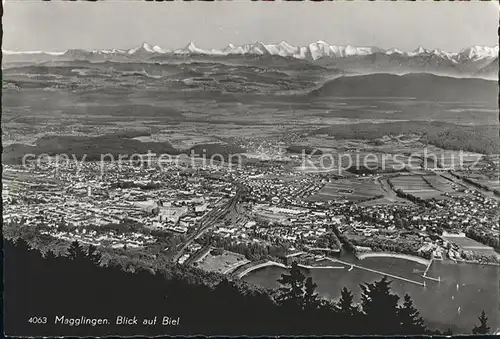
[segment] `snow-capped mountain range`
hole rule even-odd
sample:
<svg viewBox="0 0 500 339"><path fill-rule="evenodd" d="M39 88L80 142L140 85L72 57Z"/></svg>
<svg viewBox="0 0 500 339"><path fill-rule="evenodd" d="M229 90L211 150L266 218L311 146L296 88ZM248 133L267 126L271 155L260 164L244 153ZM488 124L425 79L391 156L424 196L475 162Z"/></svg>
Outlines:
<svg viewBox="0 0 500 339"><path fill-rule="evenodd" d="M213 57L246 55L261 56L278 56L309 61L324 66L330 66L345 70L357 72L429 72L471 76L494 77L498 75L498 62L499 46L474 46L464 49L459 52L448 52L437 49L427 49L420 47L411 52L407 52L396 49L383 49L376 47L364 47L331 45L321 40L305 46L295 46L283 41L276 44L267 44L259 42L237 46L230 44L226 47L221 49L201 49L191 42L181 49L164 49L159 46L146 43L132 49L108 49L88 51L76 49L69 50L62 52L49 52L35 51L23 52L3 51L5 61L30 61L40 62L54 60L88 60L92 61L107 60L121 61L130 60L145 60L150 59L157 61L174 56L202 56Z"/></svg>
<svg viewBox="0 0 500 339"><path fill-rule="evenodd" d="M128 49L108 49L88 51L88 53L97 54L124 54L133 55L142 53L175 54L194 54L217 55L242 55L246 54L255 55L276 55L284 57L291 57L299 59L305 59L316 60L327 57L330 58L339 58L355 56L364 56L376 53L383 53L389 55L400 55L410 57L421 55L432 55L447 59L458 61L463 60L477 60L485 58L489 58L493 59L499 56L499 46L474 46L466 48L459 52L448 52L437 49L427 49L420 47L410 52L406 52L396 49L383 49L376 47L364 47L332 45L320 40L312 43L306 46L295 46L283 41L277 44L267 44L259 42L237 46L230 44L226 47L222 49L203 49L198 47L192 42L180 49L164 49L159 46L146 43L134 48ZM46 54L55 56L81 50L69 50L62 52L24 51L11 51L3 50L4 55L35 54Z"/></svg>

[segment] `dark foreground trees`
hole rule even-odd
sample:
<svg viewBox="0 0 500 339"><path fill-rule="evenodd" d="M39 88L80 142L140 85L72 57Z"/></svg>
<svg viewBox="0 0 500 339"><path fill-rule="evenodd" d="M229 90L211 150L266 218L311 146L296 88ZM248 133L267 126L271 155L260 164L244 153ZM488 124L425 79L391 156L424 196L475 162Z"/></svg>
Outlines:
<svg viewBox="0 0 500 339"><path fill-rule="evenodd" d="M479 326L475 325L472 331L473 334L477 334L484 335L489 333L490 329L490 328L487 323L488 319L484 311L485 310L483 310L478 318L480 322Z"/></svg>
<svg viewBox="0 0 500 339"><path fill-rule="evenodd" d="M361 307L355 306L353 293L344 287L341 292L341 298L334 304L317 298L315 292L315 284L301 272L297 264L293 263L289 274L283 274L279 281L282 286L276 299L280 305L287 305L286 309L293 314L292 310L305 311L299 315L310 323L314 323L318 319L322 319L315 324L315 329L321 333L358 334L381 334L386 335L409 334L430 334L423 321L410 296L405 294L403 304L399 303L399 296L390 292L390 283L385 276L379 281L361 285ZM330 327L326 319L321 316L328 313L331 320L336 319L335 328Z"/></svg>
<svg viewBox="0 0 500 339"><path fill-rule="evenodd" d="M370 333L387 334L423 334L427 331L408 295L400 305L398 297L390 292L390 283L386 278L362 287L363 292L360 308L355 304L353 293L343 288L339 302L321 299L316 292L316 285L312 279L304 275L296 264L280 278L281 289L274 292L258 288L241 281L211 275L186 266L172 265L158 271L138 269L133 272L124 272L121 266L102 266L101 257L94 246L84 247L76 242L71 245L65 256L57 256L50 251L42 255L39 251L31 249L24 240L4 240L4 288L5 330L7 334L17 336L67 336L138 335L259 335L366 334ZM62 316L66 319L106 319L108 323L100 325L82 324L76 326L55 321ZM120 317L137 318L138 325L119 325L116 320ZM179 325L162 325L163 317L180 318ZM143 320L150 320L152 324L143 324Z"/></svg>

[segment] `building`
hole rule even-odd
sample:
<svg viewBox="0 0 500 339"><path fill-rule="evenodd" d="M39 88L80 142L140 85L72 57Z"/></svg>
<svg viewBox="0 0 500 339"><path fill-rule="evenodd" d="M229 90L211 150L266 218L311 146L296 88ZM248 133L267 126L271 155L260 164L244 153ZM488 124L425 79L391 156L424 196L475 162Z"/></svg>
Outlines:
<svg viewBox="0 0 500 339"><path fill-rule="evenodd" d="M167 206L160 206L159 209L158 216L158 220L161 222L170 222L176 224L177 224L180 218L185 215L188 211L188 207L186 206L179 207Z"/></svg>
<svg viewBox="0 0 500 339"><path fill-rule="evenodd" d="M199 205L195 206L195 212L198 213L202 213L206 212L207 209L209 204L207 203L206 203Z"/></svg>

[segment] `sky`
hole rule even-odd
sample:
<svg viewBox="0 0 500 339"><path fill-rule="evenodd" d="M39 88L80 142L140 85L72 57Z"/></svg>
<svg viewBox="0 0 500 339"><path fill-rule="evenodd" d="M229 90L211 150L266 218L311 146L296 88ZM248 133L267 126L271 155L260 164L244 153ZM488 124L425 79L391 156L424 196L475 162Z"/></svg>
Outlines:
<svg viewBox="0 0 500 339"><path fill-rule="evenodd" d="M4 6L3 27L4 33L2 50L15 51L61 51L73 48L79 48L88 50L110 48L133 48L145 42L165 48L181 48L191 41L201 48L222 48L231 43L237 45L261 41L267 43L277 43L283 40L291 44L303 46L321 39L333 45L376 46L382 48L397 48L408 52L419 47L443 49L452 53L474 45L498 45L499 5L495 1L489 2L379 2L356 1L352 2L254 2L248 1L194 2L173 1L175 2L112 1L92 3L86 2L54 2L7 0Z"/></svg>

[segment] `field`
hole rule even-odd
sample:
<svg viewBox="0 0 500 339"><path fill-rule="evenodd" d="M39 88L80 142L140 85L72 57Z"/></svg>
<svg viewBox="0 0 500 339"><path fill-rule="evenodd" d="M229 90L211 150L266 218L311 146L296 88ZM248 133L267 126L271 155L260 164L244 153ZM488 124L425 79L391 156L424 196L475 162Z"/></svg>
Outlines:
<svg viewBox="0 0 500 339"><path fill-rule="evenodd" d="M421 176L401 176L397 177L388 179L393 186L395 190L401 190L404 192L423 199L427 199L434 198L440 196L442 192L437 190L432 186Z"/></svg>
<svg viewBox="0 0 500 339"><path fill-rule="evenodd" d="M60 184L59 180L54 178L50 178L38 175L25 171L13 171L6 168L2 173L2 180L4 184L4 189L8 183L8 187L13 187L30 186L30 188L34 189L37 187L49 187L54 186Z"/></svg>
<svg viewBox="0 0 500 339"><path fill-rule="evenodd" d="M428 176L424 176L422 177L430 186L439 191L444 192L450 193L455 191L454 187L458 187L458 185L454 184L446 179L440 176L436 175L430 175Z"/></svg>
<svg viewBox="0 0 500 339"><path fill-rule="evenodd" d="M228 251L224 251L221 255L214 255L210 252L198 263L198 267L207 271L213 272L224 273L231 271L237 267L246 263L249 262L243 255Z"/></svg>
<svg viewBox="0 0 500 339"><path fill-rule="evenodd" d="M424 154L426 155L427 159L427 168L453 168L457 169L462 167L467 168L475 165L475 163L482 159L484 155L479 153L458 151L445 150L435 146L429 145L426 149Z"/></svg>
<svg viewBox="0 0 500 339"><path fill-rule="evenodd" d="M383 197L383 198L365 201L358 204L361 206L367 206L386 205L408 205L409 203L410 202L403 199L398 198L396 199L387 197Z"/></svg>
<svg viewBox="0 0 500 339"><path fill-rule="evenodd" d="M498 153L498 118L496 106L487 93L497 88L495 82L483 82L479 88L477 81L441 79L428 75L397 77L387 75L350 77L325 84L338 71L284 59L278 63L263 59L245 60L233 65L234 60L192 60L188 58L177 64L140 63L63 61L54 64L8 67L4 72L2 115L3 130L2 139L5 145L22 144L4 149L4 160L15 160L26 153L33 153L32 144L44 137L77 137L92 138L91 143L65 139L58 150L37 147L37 152L71 152L89 149L96 152L101 149L115 151L124 149L128 153L147 150L151 147L182 151L190 150L194 145L233 141L240 147L243 142L279 139L287 146L306 146L312 148L325 148L342 153L358 150L373 150L377 158L384 152L396 154L398 149L420 148L423 133L427 135L426 143L438 145L442 148L478 150L485 153ZM407 94L397 97L371 93L380 89L380 80L399 93L401 80L422 93L420 99L408 100ZM115 134L124 129L140 129L151 134L124 141ZM449 91L437 85L437 81L443 81L452 88L458 87L462 92ZM391 171L396 164L389 159L385 166ZM290 140L293 133L300 135L301 140ZM448 94L457 100L443 102ZM351 81L360 81L361 86L352 86ZM381 164L379 159L368 162ZM471 105L472 98L479 103Z"/></svg>
<svg viewBox="0 0 500 339"><path fill-rule="evenodd" d="M480 243L474 240L464 236L465 237L455 236L442 236L442 238L457 245L458 246L463 250L470 250L476 252L481 252L484 254L494 254L495 252L493 248L489 246Z"/></svg>
<svg viewBox="0 0 500 339"><path fill-rule="evenodd" d="M471 180L471 181L479 184L480 185L488 187L488 188L493 189L499 190L500 188L500 183L498 179L499 178L490 178L484 175L473 175L467 174L466 177Z"/></svg>
<svg viewBox="0 0 500 339"><path fill-rule="evenodd" d="M346 200L354 202L359 202L381 196L385 193L377 182L366 180L346 180L342 179L328 183L318 192L309 199L317 201L340 200Z"/></svg>
<svg viewBox="0 0 500 339"><path fill-rule="evenodd" d="M321 148L313 147L318 152L308 160L315 165L299 169L303 171L315 172L331 172L344 175L350 175L349 172L355 174L394 173L409 170L417 170L422 169L422 160L418 149L412 149L412 154L419 154L411 156L410 152L400 152L397 147L384 147L382 151L379 147L374 146L367 142L357 141L342 140L337 142L338 148L333 149L324 147ZM315 140L315 142L322 139L318 136ZM325 137L325 143L328 143L328 137Z"/></svg>

